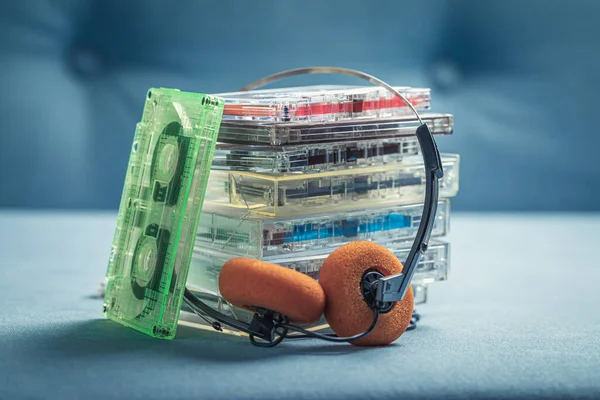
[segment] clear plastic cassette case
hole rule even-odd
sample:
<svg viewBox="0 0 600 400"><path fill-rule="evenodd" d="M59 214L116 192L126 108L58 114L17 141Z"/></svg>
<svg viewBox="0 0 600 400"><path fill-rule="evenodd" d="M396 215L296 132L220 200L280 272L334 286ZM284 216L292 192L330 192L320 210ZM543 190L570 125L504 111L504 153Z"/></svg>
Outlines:
<svg viewBox="0 0 600 400"><path fill-rule="evenodd" d="M419 123L415 116L413 114L388 118L330 121L326 123L316 122L297 122L291 123L279 122L245 121L231 120L223 121L219 133L219 141L225 143L252 144L277 146L284 145L310 144L351 140L358 140L414 136ZM429 127L432 134L437 135L447 135L453 133L454 125L454 119L452 114L424 113L420 116Z"/></svg>
<svg viewBox="0 0 600 400"><path fill-rule="evenodd" d="M205 209L202 213L196 238L197 245L242 256L265 259L294 253L321 252L327 249L331 249L352 241L362 240L375 241L382 244L411 240L415 235L420 223L424 204L408 205L356 210L308 216L301 218L269 218L225 209L220 212ZM450 209L450 199L441 199L438 204L438 209L432 233L433 238L446 235L449 229Z"/></svg>
<svg viewBox="0 0 600 400"><path fill-rule="evenodd" d="M148 90L142 120L138 123L132 146L106 275L107 279L104 302L104 312L109 319L157 338L172 339L175 334L200 215L223 108L223 100L202 94L161 88Z"/></svg>
<svg viewBox="0 0 600 400"><path fill-rule="evenodd" d="M271 175L240 171L211 171L205 204L212 209L225 206L268 216L287 216L312 214L370 207L417 203L423 200L425 188L425 172L421 156L408 156L402 162L379 166L340 170L309 174L275 174ZM455 154L441 154L445 177L440 182L440 197L453 197L458 193L459 171L459 156Z"/></svg>
<svg viewBox="0 0 600 400"><path fill-rule="evenodd" d="M233 256L225 253L203 248L196 247L189 272L187 285L192 292L206 303L215 309L229 316L248 323L251 321L253 313L229 304L220 295L218 288L218 277L221 266ZM450 244L440 241L431 241L427 252L422 256L413 279L413 290L417 289L416 299L421 305L426 299L426 286L434 282L447 280L450 267ZM317 279L321 265L330 252L321 254L301 257L279 258L271 262L299 271ZM388 247L403 263L410 250L411 242L406 242L396 247ZM192 323L196 327L201 327L205 323L198 317L188 312L182 314L182 323L187 324ZM309 327L315 329L327 329L327 323L322 319ZM225 333L236 334L243 334L235 330L226 330Z"/></svg>
<svg viewBox="0 0 600 400"><path fill-rule="evenodd" d="M397 138L361 141L355 142L350 141L309 145L285 146L256 146L233 144L217 144L211 169L220 170L249 171L263 173L311 172L329 171L339 169L377 165L402 161L405 156L419 154L419 146L417 138Z"/></svg>
<svg viewBox="0 0 600 400"><path fill-rule="evenodd" d="M243 92L220 93L215 95L225 100L224 120L250 120L287 122L306 121L321 122L363 118L384 118L413 114L405 102L391 94L387 89L377 86L338 86L318 85L316 86L305 86L276 89L265 89ZM426 111L430 109L430 88L394 87L419 111Z"/></svg>
<svg viewBox="0 0 600 400"><path fill-rule="evenodd" d="M188 276L187 285L192 288L200 289L201 291L218 295L218 277L222 266L231 258L240 257L239 255L224 252L196 245L194 251ZM412 283L416 284L447 280L449 269L449 258L450 244L442 241L431 240L427 251L420 259ZM322 265L333 249L328 249L324 252L307 254L301 253L287 256L273 257L264 260L268 262L290 268L317 279ZM401 243L391 244L386 244L386 248L396 255L401 262L406 261L412 242L406 241Z"/></svg>

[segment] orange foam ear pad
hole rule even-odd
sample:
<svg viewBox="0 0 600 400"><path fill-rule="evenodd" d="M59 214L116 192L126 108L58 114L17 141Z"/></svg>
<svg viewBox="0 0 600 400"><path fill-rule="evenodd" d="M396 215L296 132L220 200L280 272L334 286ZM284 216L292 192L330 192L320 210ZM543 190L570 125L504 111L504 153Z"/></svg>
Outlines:
<svg viewBox="0 0 600 400"><path fill-rule="evenodd" d="M259 307L278 312L288 317L290 322L303 323L311 323L317 321L323 313L325 305L325 295L323 290L316 280L306 275L288 268L258 260L247 258L232 258L224 264L219 275L219 289L222 296L233 305L247 309L251 306Z"/></svg>
<svg viewBox="0 0 600 400"><path fill-rule="evenodd" d="M371 326L374 316L373 312L364 301L360 285L364 273L369 270L376 270L386 276L402 272L403 265L394 254L384 247L373 242L357 241L339 247L325 260L319 275L319 282L325 292L327 300L324 316L326 320L335 333L339 336L352 336L365 331ZM403 300L394 304L390 311L379 316L379 321L375 329L364 338L350 342L355 345L362 346L372 346L385 345L391 343L400 337L406 330L410 322L414 306L414 296L411 285Z"/></svg>

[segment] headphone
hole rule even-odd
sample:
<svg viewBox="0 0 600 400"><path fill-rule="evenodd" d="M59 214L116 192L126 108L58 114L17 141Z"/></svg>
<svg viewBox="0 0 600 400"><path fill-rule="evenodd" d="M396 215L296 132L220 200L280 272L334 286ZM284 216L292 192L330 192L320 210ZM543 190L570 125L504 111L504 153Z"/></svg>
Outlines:
<svg viewBox="0 0 600 400"><path fill-rule="evenodd" d="M413 106L402 94L386 83L368 74L351 69L332 67L310 67L289 70L271 75L244 86L240 91L252 90L283 78L305 74L343 74L366 80L384 88L403 101L412 111L420 124L416 132L424 162L426 183L423 212L417 233L404 266L393 253L381 245L366 241L351 242L335 249L326 259L321 268L318 281L302 273L285 267L255 259L242 257L231 259L224 264L219 275L219 290L222 297L231 304L255 312L249 324L224 315L204 303L186 288L184 294L185 303L201 317L214 319L211 327L222 332L222 324L247 333L252 344L263 347L274 347L287 338L317 338L333 342L347 342L359 346L378 346L390 344L405 332L411 322L414 305L414 295L411 284L420 257L426 252L437 210L439 181L444 175L437 145L429 129ZM309 331L295 324L305 324L316 322L323 315L334 334L325 334ZM288 336L289 331L300 333Z"/></svg>

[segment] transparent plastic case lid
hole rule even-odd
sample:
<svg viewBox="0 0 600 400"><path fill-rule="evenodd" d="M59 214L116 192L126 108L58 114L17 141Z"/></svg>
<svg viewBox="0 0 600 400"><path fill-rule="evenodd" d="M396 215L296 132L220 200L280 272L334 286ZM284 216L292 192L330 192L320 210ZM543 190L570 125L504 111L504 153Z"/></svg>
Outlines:
<svg viewBox="0 0 600 400"><path fill-rule="evenodd" d="M310 174L263 174L240 171L211 171L204 207L231 207L262 215L275 216L309 215L335 211L416 203L423 201L425 190L425 172L422 156L409 156L399 163L352 169L346 169ZM444 176L439 183L440 197L453 197L458 193L459 170L459 156L455 154L441 154Z"/></svg>
<svg viewBox="0 0 600 400"><path fill-rule="evenodd" d="M299 218L272 218L253 215L226 208L220 211L215 211L205 208L202 213L196 238L196 245L247 257L264 258L300 253L321 252L325 249L331 249L352 241L362 240L375 241L381 244L400 242L413 239L420 224L424 204L415 204L366 209L361 209L307 216ZM438 203L438 208L432 232L432 238L446 235L449 229L450 209L450 199L441 199Z"/></svg>
<svg viewBox="0 0 600 400"><path fill-rule="evenodd" d="M387 90L378 86L353 86L320 85L316 86L304 86L275 89L265 89L242 92L220 93L214 95L224 99L225 103L223 120L257 120L279 122L312 121L334 121L344 119L366 118L371 117L381 118L411 114L410 108L401 100L396 97ZM430 109L430 88L394 87L419 111L425 111Z"/></svg>
<svg viewBox="0 0 600 400"><path fill-rule="evenodd" d="M218 143L211 169L216 170L248 171L279 174L288 172L311 173L341 169L381 165L392 162L401 162L405 156L415 155L419 153L419 145L417 139L413 137L403 137L386 139L366 140L356 142L350 141L290 146L258 146Z"/></svg>
<svg viewBox="0 0 600 400"><path fill-rule="evenodd" d="M225 143L231 143L261 145L290 145L313 144L332 142L366 140L382 138L408 137L415 137L416 130L420 123L413 114L386 118L375 118L355 119L324 122L313 122L309 121L288 123L280 122L245 121L231 120L223 121L219 133L219 141ZM422 119L429 127L432 134L437 135L453 134L454 124L454 118L452 114L442 113L422 113Z"/></svg>

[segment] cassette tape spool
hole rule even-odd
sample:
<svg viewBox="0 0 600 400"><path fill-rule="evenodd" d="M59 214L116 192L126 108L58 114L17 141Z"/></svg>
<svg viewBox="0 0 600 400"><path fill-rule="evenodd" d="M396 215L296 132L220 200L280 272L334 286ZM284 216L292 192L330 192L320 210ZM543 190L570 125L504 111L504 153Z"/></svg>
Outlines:
<svg viewBox="0 0 600 400"><path fill-rule="evenodd" d="M107 272L104 312L109 319L154 337L169 339L174 338L194 241L223 110L223 101L217 97L160 88L148 90L141 122L137 125L127 170Z"/></svg>
<svg viewBox="0 0 600 400"><path fill-rule="evenodd" d="M265 89L215 94L225 101L223 120L235 120L292 122L303 121L323 122L347 119L368 118L381 118L406 115L411 113L409 106L382 87L372 87L333 85L317 85L315 86L293 87L278 89ZM396 87L418 111L426 111L430 109L430 88Z"/></svg>
<svg viewBox="0 0 600 400"><path fill-rule="evenodd" d="M252 258L267 258L275 256L288 256L301 253L320 252L337 247L351 241L364 240L375 241L381 244L396 243L413 239L420 224L423 204L415 204L372 208L288 218L270 218L224 208L219 211L204 208L201 216L196 239L196 246L204 247ZM449 230L450 214L450 199L440 199L432 232L432 237L445 236Z"/></svg>
<svg viewBox="0 0 600 400"><path fill-rule="evenodd" d="M371 139L406 137L414 137L419 122L413 114L388 118L374 118L331 121L326 123L316 122L287 122L228 120L222 122L219 134L219 141L225 143L249 144L278 146L285 145L294 145L363 140ZM454 118L452 114L425 113L421 116L424 123L428 125L432 135L448 135L453 133L454 125Z"/></svg>
<svg viewBox="0 0 600 400"><path fill-rule="evenodd" d="M192 259L187 284L188 288L198 297L215 309L239 320L250 322L253 313L228 304L220 295L218 287L218 278L222 265L236 255L196 246ZM450 243L439 240L431 240L427 251L420 260L412 282L413 286L425 287L430 283L447 280L450 267ZM319 272L324 261L330 252L308 255L293 255L289 257L278 257L264 260L298 271L318 280ZM411 243L403 242L392 246L388 245L389 250L404 262L410 250ZM229 331L234 334L239 333L235 331Z"/></svg>

